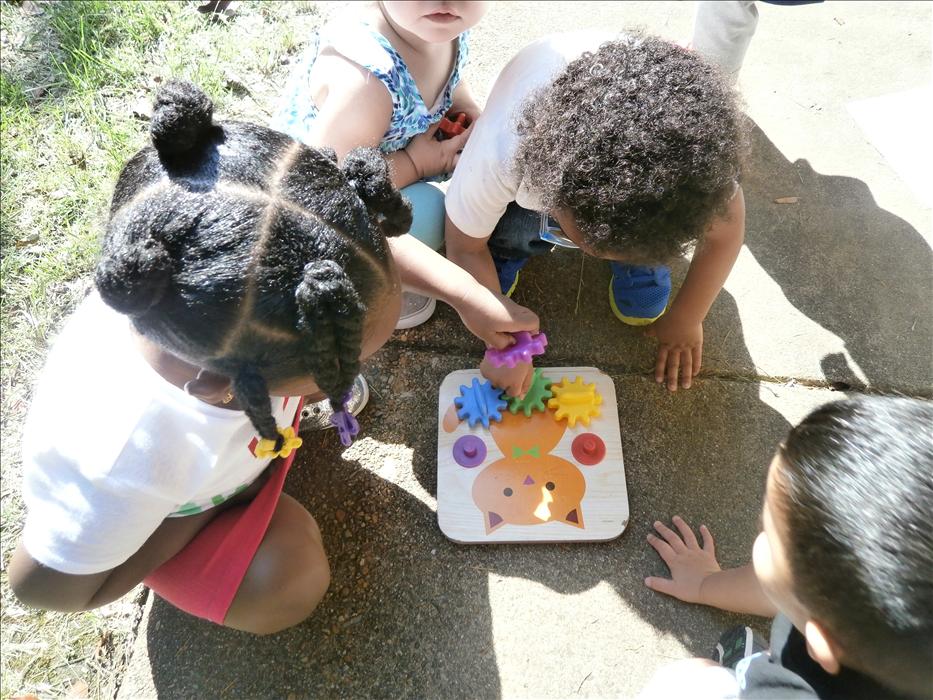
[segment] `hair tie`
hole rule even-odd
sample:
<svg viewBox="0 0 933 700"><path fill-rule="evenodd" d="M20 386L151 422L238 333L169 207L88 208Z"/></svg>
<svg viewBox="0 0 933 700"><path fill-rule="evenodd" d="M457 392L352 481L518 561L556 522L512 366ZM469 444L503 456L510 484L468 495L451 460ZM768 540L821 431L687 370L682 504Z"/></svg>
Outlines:
<svg viewBox="0 0 933 700"><path fill-rule="evenodd" d="M275 447L278 440L267 439L265 438L259 440L254 450L255 457L259 459L280 457L285 458L302 445L302 438L296 436L294 426L290 426L277 428L278 432L282 439L282 445L280 449L276 451Z"/></svg>
<svg viewBox="0 0 933 700"><path fill-rule="evenodd" d="M346 404L350 397L349 392L340 403L341 409L334 412L330 418L330 423L337 428L341 443L347 448L351 445L355 436L359 433L360 429L358 422L351 412L346 409Z"/></svg>

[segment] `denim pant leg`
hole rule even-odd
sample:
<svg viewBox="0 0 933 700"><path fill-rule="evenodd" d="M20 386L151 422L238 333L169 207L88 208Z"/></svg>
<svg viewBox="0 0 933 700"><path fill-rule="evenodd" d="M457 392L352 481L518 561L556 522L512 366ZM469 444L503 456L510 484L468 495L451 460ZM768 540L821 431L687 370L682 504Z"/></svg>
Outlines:
<svg viewBox="0 0 933 700"><path fill-rule="evenodd" d="M541 230L541 213L523 208L515 202L511 202L495 228L489 240L488 244L490 251L495 257L508 259L519 259L543 254L551 251L553 246L539 238Z"/></svg>

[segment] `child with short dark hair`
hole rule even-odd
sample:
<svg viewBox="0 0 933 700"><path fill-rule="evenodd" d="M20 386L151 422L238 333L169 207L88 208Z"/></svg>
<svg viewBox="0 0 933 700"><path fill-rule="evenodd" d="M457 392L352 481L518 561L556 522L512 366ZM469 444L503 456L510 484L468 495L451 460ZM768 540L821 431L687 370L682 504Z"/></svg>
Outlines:
<svg viewBox="0 0 933 700"><path fill-rule="evenodd" d="M9 566L10 585L22 601L35 607L65 611L88 610L120 597L142 581L161 596L190 613L241 630L267 634L298 623L312 612L329 586L329 568L318 525L305 508L281 490L299 438L294 434L303 396L329 398L345 445L358 428L345 403L362 361L385 343L397 320L402 292L385 236L404 234L411 222L410 209L392 185L384 159L374 150L353 150L339 168L334 153L315 150L270 129L246 123L213 123L211 100L191 83L171 82L158 93L151 124L152 144L128 160L116 185L94 292L70 319L49 356L33 400L24 435L24 494L27 516L22 538ZM77 412L63 397L81 402Z"/></svg>
<svg viewBox="0 0 933 700"><path fill-rule="evenodd" d="M770 650L740 660L735 670L738 698L835 698L877 700L881 698L928 698L933 696L933 482L933 403L905 398L870 397L827 404L805 418L779 447L768 472L760 532L754 546L753 563L738 569L720 571L710 531L701 525L702 547L684 520L674 516L675 531L656 521L658 534L647 537L671 571L672 579L648 577L646 586L683 600L741 612L775 617ZM675 676L662 672L643 697L673 697L678 688L693 688L695 698L708 679L723 680L723 669L701 669L690 675L682 668Z"/></svg>
<svg viewBox="0 0 933 700"><path fill-rule="evenodd" d="M656 37L583 32L545 37L520 51L500 73L454 173L446 200L446 254L488 288L510 294L528 257L550 251L554 244L581 249L585 253L611 261L613 272L609 305L624 323L649 326L647 332L660 342L654 375L670 389L690 386L702 363L703 321L729 273L744 239L744 202L738 181L747 144L746 126L732 90L718 71L694 53ZM512 394L524 392L531 377L530 363L511 369L484 368L484 372ZM687 278L666 314L671 285L667 262L697 243Z"/></svg>

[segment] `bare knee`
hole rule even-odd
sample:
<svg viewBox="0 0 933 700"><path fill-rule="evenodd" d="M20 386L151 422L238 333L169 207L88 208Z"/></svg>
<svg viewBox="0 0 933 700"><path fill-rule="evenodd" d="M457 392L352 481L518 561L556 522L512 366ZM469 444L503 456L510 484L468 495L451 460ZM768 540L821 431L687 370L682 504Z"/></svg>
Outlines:
<svg viewBox="0 0 933 700"><path fill-rule="evenodd" d="M326 593L330 584L330 571L320 531L313 517L293 499L283 495L266 535L256 553L225 619L225 625L262 635L274 633L300 623L311 615Z"/></svg>

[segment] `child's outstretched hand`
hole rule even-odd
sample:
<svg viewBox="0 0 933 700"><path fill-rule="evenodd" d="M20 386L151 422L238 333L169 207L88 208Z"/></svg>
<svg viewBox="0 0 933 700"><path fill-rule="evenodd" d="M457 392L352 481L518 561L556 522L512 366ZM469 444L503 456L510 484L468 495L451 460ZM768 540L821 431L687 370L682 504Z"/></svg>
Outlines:
<svg viewBox="0 0 933 700"><path fill-rule="evenodd" d="M649 544L656 550L670 570L671 578L649 577L645 579L646 586L654 590L690 603L702 603L701 591L704 581L712 574L722 571L715 557L715 545L711 534L704 524L699 527L703 541L702 548L689 525L680 516L673 516L673 522L680 534L658 521L653 525L661 537L651 534L647 536Z"/></svg>
<svg viewBox="0 0 933 700"><path fill-rule="evenodd" d="M436 140L435 136L439 124L435 124L425 132L412 138L405 150L412 162L419 179L453 172L459 159L460 153L463 149L472 132L472 124L460 134L441 141Z"/></svg>
<svg viewBox="0 0 933 700"><path fill-rule="evenodd" d="M645 334L658 340L659 345L654 377L658 383L664 383L666 378L667 388L672 392L677 390L679 381L680 386L686 389L691 387L693 378L699 373L702 359L703 335L703 322L685 321L672 314L668 313L646 328Z"/></svg>
<svg viewBox="0 0 933 700"><path fill-rule="evenodd" d="M480 371L485 378L491 381L493 385L505 391L508 396L523 398L529 389L533 379L533 364L519 362L512 369L506 366L494 367L489 361L484 358L480 365Z"/></svg>

